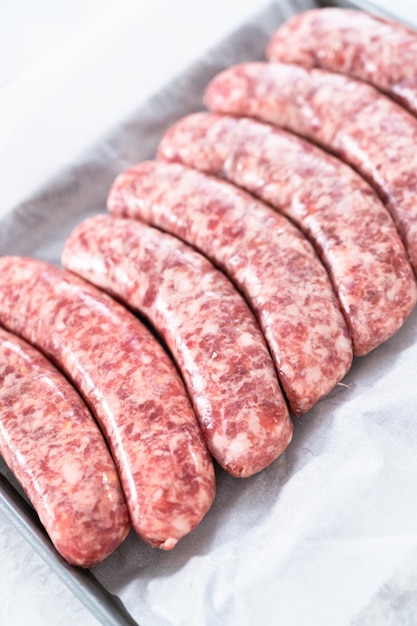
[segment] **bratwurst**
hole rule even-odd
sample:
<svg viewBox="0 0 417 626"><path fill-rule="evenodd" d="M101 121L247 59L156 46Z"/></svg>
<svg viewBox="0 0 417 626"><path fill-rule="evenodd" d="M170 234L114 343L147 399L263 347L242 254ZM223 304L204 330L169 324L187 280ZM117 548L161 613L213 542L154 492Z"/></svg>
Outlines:
<svg viewBox="0 0 417 626"><path fill-rule="evenodd" d="M369 184L346 164L310 143L281 129L249 119L206 113L196 113L181 119L167 131L159 147L159 157L221 176L256 195L292 220L304 233L310 241L327 269L351 334L355 356L363 356L393 335L404 323L416 303L417 293L416 282L403 245L390 215Z"/></svg>
<svg viewBox="0 0 417 626"><path fill-rule="evenodd" d="M287 406L279 386L274 366L261 331L245 301L228 279L204 257L177 238L134 220L98 215L84 221L75 228L66 242L62 258L64 266L111 294L146 317L170 349L185 382L209 450L219 463L233 476L247 477L265 468L284 451L292 437L292 426Z"/></svg>
<svg viewBox="0 0 417 626"><path fill-rule="evenodd" d="M70 564L90 568L113 552L124 539L130 528L130 520L116 469L100 430L80 396L61 373L39 352L20 338L0 328L0 454L26 493L56 549Z"/></svg>
<svg viewBox="0 0 417 626"><path fill-rule="evenodd" d="M291 410L296 415L301 415L332 390L350 368L352 357L352 347L348 330L326 271L311 245L300 231L284 217L243 191L230 184L177 164L154 161L140 163L117 177L109 193L108 208L113 215L133 217L154 225L181 238L202 252L227 274L247 299L263 331Z"/></svg>
<svg viewBox="0 0 417 626"><path fill-rule="evenodd" d="M96 288L70 273L38 260L20 257L0 257L0 323L25 339L42 351L65 373L82 395L99 423L111 450L122 484L133 526L139 535L151 545L165 549L172 549L178 540L194 528L210 507L215 493L214 469L186 391L174 364L159 343L145 326L120 304Z"/></svg>

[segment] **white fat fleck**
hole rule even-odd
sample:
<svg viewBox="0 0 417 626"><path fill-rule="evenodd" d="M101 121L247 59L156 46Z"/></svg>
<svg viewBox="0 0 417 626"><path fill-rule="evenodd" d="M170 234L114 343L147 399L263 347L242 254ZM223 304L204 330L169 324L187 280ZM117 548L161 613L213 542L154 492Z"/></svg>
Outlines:
<svg viewBox="0 0 417 626"><path fill-rule="evenodd" d="M213 352L211 356L211 359L216 359L218 355L217 352Z"/></svg>
<svg viewBox="0 0 417 626"><path fill-rule="evenodd" d="M229 455L230 439L224 435L217 431L216 430L213 434L210 449L211 452L214 456L222 459L222 463L227 462Z"/></svg>
<svg viewBox="0 0 417 626"><path fill-rule="evenodd" d="M248 332L242 332L240 336L239 341L241 346L244 347L249 347L253 345L254 341L253 335Z"/></svg>
<svg viewBox="0 0 417 626"><path fill-rule="evenodd" d="M82 251L77 250L77 256L71 256L68 260L69 266L76 270L81 269L94 274L98 275L102 275L107 273L104 258L98 254L94 255L94 254L83 253Z"/></svg>
<svg viewBox="0 0 417 626"><path fill-rule="evenodd" d="M204 323L203 328L203 334L207 336L211 335L215 337L220 333L220 330L219 325L214 318L212 319L208 318Z"/></svg>
<svg viewBox="0 0 417 626"><path fill-rule="evenodd" d="M159 501L163 496L164 494L164 492L162 488L159 488L155 489L152 495L152 501L155 502Z"/></svg>
<svg viewBox="0 0 417 626"><path fill-rule="evenodd" d="M400 289L397 284L401 282L400 281L396 281L389 289L386 289L385 294L386 299L390 302L395 302L398 296L398 291L399 293Z"/></svg>
<svg viewBox="0 0 417 626"><path fill-rule="evenodd" d="M262 433L262 429L260 424L258 415L256 409L249 412L247 419L247 432L253 433L260 441L263 435Z"/></svg>
<svg viewBox="0 0 417 626"><path fill-rule="evenodd" d="M60 332L64 332L67 330L67 326L66 323L58 318L56 318L55 323L55 329L58 333Z"/></svg>
<svg viewBox="0 0 417 626"><path fill-rule="evenodd" d="M71 460L67 460L62 464L61 472L66 482L71 485L75 485L80 483L83 478L83 472L80 466L76 463Z"/></svg>
<svg viewBox="0 0 417 626"><path fill-rule="evenodd" d="M309 382L311 386L317 385L321 385L320 384L323 378L321 370L319 366L315 366L314 368L313 366L308 368L308 372L307 373L306 378Z"/></svg>
<svg viewBox="0 0 417 626"><path fill-rule="evenodd" d="M246 433L240 432L236 438L228 442L228 459L232 460L244 456L250 448L251 443Z"/></svg>
<svg viewBox="0 0 417 626"><path fill-rule="evenodd" d="M369 59L365 59L365 68L366 72L370 74L374 74L377 68L376 64L370 60Z"/></svg>

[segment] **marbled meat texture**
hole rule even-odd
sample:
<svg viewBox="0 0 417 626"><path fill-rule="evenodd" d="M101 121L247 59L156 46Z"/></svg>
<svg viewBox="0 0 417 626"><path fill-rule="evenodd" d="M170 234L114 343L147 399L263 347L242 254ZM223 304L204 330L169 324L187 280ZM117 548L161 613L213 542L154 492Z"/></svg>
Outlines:
<svg viewBox="0 0 417 626"><path fill-rule="evenodd" d="M311 241L326 267L331 278L352 337L355 356L363 356L394 334L402 325L415 305L417 294L415 279L404 248L390 216L384 206L370 186L347 165L308 142L278 128L248 119L205 113L197 113L185 117L168 130L159 146L159 157L219 175L253 193L293 220Z"/></svg>
<svg viewBox="0 0 417 626"><path fill-rule="evenodd" d="M180 538L192 530L206 513L213 499L215 487L213 466L183 384L172 361L148 329L119 303L71 273L35 259L20 257L0 257L0 323L27 340L51 358L73 382L95 415L109 444L119 474L134 528L145 541L163 549L171 549ZM85 463L93 463L94 459L88 453Z"/></svg>
<svg viewBox="0 0 417 626"><path fill-rule="evenodd" d="M285 450L292 437L292 425L287 407L278 383L275 369L260 329L245 301L228 279L205 258L180 240L135 220L98 215L84 221L72 232L66 243L62 259L65 267L110 293L145 316L165 341L175 360L185 382L209 450L220 464L234 476L247 477L265 468Z"/></svg>
<svg viewBox="0 0 417 626"><path fill-rule="evenodd" d="M417 32L401 24L360 11L331 7L322 9L315 9L301 13L291 18L277 30L270 42L267 51L267 58L272 61L298 64L308 68L319 67L346 74L370 83L395 99L412 112L417 115Z"/></svg>
<svg viewBox="0 0 417 626"><path fill-rule="evenodd" d="M391 214L409 255L413 268L417 273L417 119L397 104L369 85L348 77L318 69L308 70L298 66L276 63L248 63L232 67L218 75L208 86L205 96L206 105L213 111L257 118L284 127L317 143L334 153L358 170L379 193Z"/></svg>
<svg viewBox="0 0 417 626"><path fill-rule="evenodd" d="M292 412L296 415L301 415L332 390L350 368L352 357L352 347L345 322L327 274L309 243L298 229L285 218L248 194L225 182L179 165L154 161L141 163L120 175L112 186L108 199L108 209L115 215L135 217L180 237L200 250L228 275L247 298L263 330Z"/></svg>
<svg viewBox="0 0 417 626"><path fill-rule="evenodd" d="M91 567L104 559L120 545L130 529L130 520L116 469L100 430L83 401L63 375L40 353L21 339L0 327L0 453L29 498L56 549L70 564L82 567Z"/></svg>

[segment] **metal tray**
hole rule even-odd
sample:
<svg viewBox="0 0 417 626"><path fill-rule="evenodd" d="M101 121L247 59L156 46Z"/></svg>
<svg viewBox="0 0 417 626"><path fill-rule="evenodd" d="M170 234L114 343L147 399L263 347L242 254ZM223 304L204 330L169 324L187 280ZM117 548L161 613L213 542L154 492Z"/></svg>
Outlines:
<svg viewBox="0 0 417 626"><path fill-rule="evenodd" d="M182 115L201 109L203 89L213 75L228 65L246 60L262 59L266 43L273 32L289 15L304 8L302 0L284 0L273 4L250 23L241 27L209 54L209 62L197 63L143 107L130 119L122 121L119 128L92 148L90 152L83 155L75 166L70 167L36 196L19 206L1 221L0 254L18 254L39 257L58 265L63 243L73 227L88 215L103 210L107 191L115 176L131 163L153 157L160 137L165 129ZM0 458L0 509L12 522L26 539L72 591L105 626L131 626L138 623L126 610L118 596L109 592L94 571L85 571L69 566L54 550L35 513ZM340 5L371 10L376 13L383 13L366 0L354 2L340 0L340 2L322 2L323 5ZM191 87L183 97L182 83ZM30 237L20 236L30 229ZM243 39L246 43L243 51L241 44ZM100 566L96 569L100 575Z"/></svg>

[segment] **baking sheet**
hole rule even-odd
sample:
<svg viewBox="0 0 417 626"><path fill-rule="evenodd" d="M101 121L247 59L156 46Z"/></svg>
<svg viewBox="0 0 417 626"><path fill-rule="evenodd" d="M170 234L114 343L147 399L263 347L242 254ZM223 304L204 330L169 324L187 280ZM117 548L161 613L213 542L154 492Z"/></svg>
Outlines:
<svg viewBox="0 0 417 626"><path fill-rule="evenodd" d="M356 359L344 382L295 424L294 440L287 451L265 471L247 480L234 479L218 468L218 488L215 503L199 527L171 552L161 552L146 545L131 532L124 544L104 562L91 571L105 590L119 599L134 620L144 626L205 624L226 626L281 623L286 626L338 624L417 624L417 506L414 489L417 466L417 392L413 377L417 355L417 316L415 312L397 335L365 358ZM230 37L97 144L57 178L0 222L0 254L19 254L37 257L59 265L63 244L71 229L87 216L104 210L107 191L116 174L135 162L152 157L164 129L184 114L201 109L201 93L210 78L224 67L240 61L262 59L265 45L276 26L293 13L317 5L309 0L285 0L269 6L257 18ZM98 614L91 599L98 596L77 573L71 587L105 624L106 617ZM0 472L8 475L0 459ZM52 551L48 559L55 564Z"/></svg>

